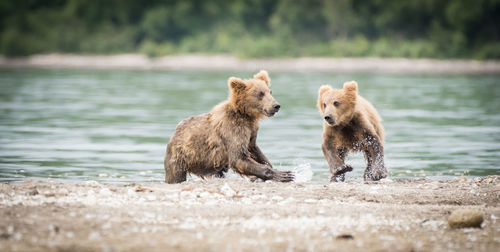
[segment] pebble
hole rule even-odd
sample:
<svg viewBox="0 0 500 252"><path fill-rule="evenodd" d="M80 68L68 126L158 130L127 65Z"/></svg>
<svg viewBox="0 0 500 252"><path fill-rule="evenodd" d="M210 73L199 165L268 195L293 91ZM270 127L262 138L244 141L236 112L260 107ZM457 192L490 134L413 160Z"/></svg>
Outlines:
<svg viewBox="0 0 500 252"><path fill-rule="evenodd" d="M64 196L69 194L69 193L68 189L64 188L60 188L62 189L59 189L58 194L63 195Z"/></svg>
<svg viewBox="0 0 500 252"><path fill-rule="evenodd" d="M393 183L394 181L392 179L388 178L384 178L379 181L379 182L383 184L388 183Z"/></svg>
<svg viewBox="0 0 500 252"><path fill-rule="evenodd" d="M354 236L350 234L341 234L337 236L336 235L336 239L343 240L350 240L354 239Z"/></svg>
<svg viewBox="0 0 500 252"><path fill-rule="evenodd" d="M84 184L91 186L100 186L100 185L97 181L91 180L87 181L85 181Z"/></svg>
<svg viewBox="0 0 500 252"><path fill-rule="evenodd" d="M454 228L481 227L481 225L483 221L483 216L481 212L477 210L471 209L459 209L452 212L448 219L448 223L450 227Z"/></svg>

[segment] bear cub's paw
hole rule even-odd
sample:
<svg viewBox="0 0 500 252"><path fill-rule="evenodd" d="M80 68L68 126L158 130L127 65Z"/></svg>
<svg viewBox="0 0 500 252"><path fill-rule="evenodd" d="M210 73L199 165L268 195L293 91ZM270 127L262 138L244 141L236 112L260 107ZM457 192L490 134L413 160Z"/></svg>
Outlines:
<svg viewBox="0 0 500 252"><path fill-rule="evenodd" d="M273 182L274 181L283 182L289 182L293 181L295 177L293 172L289 171L275 171L272 177Z"/></svg>
<svg viewBox="0 0 500 252"><path fill-rule="evenodd" d="M345 164L343 165L335 171L335 175L332 176L330 182L344 182L345 180L345 173L350 172L353 170L353 167L349 165Z"/></svg>
<svg viewBox="0 0 500 252"><path fill-rule="evenodd" d="M372 172L370 180L375 181L377 181L387 177L387 172L383 169L374 169Z"/></svg>
<svg viewBox="0 0 500 252"><path fill-rule="evenodd" d="M345 173L341 173L343 174L334 175L331 177L330 182L344 182L345 180Z"/></svg>

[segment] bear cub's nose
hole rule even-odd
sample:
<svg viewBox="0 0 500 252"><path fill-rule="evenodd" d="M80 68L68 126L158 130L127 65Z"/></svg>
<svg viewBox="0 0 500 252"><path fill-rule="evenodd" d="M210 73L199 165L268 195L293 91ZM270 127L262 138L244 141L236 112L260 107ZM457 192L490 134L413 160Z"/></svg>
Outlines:
<svg viewBox="0 0 500 252"><path fill-rule="evenodd" d="M324 118L329 124L333 124L335 121L330 115L326 115Z"/></svg>
<svg viewBox="0 0 500 252"><path fill-rule="evenodd" d="M277 104L273 106L276 111L278 111L280 108L281 107L280 104Z"/></svg>

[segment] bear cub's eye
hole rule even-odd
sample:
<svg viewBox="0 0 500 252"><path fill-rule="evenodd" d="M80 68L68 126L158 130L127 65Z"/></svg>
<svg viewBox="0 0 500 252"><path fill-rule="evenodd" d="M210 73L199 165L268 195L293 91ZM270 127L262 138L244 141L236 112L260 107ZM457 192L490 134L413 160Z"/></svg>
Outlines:
<svg viewBox="0 0 500 252"><path fill-rule="evenodd" d="M265 93L261 91L261 92L258 93L258 98L261 99L264 97Z"/></svg>
<svg viewBox="0 0 500 252"><path fill-rule="evenodd" d="M336 101L332 104L336 107L338 107L340 104L340 102Z"/></svg>
<svg viewBox="0 0 500 252"><path fill-rule="evenodd" d="M326 103L323 103L323 107L326 108Z"/></svg>

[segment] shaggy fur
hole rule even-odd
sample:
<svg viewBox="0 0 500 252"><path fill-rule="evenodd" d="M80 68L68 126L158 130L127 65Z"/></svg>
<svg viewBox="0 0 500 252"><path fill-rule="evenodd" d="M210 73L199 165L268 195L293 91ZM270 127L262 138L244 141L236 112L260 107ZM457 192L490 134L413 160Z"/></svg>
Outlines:
<svg viewBox="0 0 500 252"><path fill-rule="evenodd" d="M191 117L180 122L167 147L164 165L166 174L165 183L179 183L185 181L187 173L192 173L202 177L215 175L222 178L225 172L230 168L241 174L254 178L255 177L265 180L274 180L284 182L293 181L293 174L287 171L283 172L273 169L271 163L256 144L259 120L266 116L271 117L279 110L280 106L273 97L269 88L270 80L267 71L261 71L252 79L244 80L234 77L229 78L228 83L230 93L228 99L216 106L208 113Z"/></svg>
<svg viewBox="0 0 500 252"><path fill-rule="evenodd" d="M320 87L318 97L318 107L324 119L324 124L322 150L329 165L332 176L330 181L344 181L346 172L352 171L352 167L344 163L345 158L350 151L363 151L367 162L367 166L364 175L364 180L378 180L387 177L387 171L384 164L384 152L383 148L384 132L381 122L380 116L370 102L358 95L358 87L356 82L352 81L344 83L343 89L334 89L328 85L324 85Z"/></svg>

